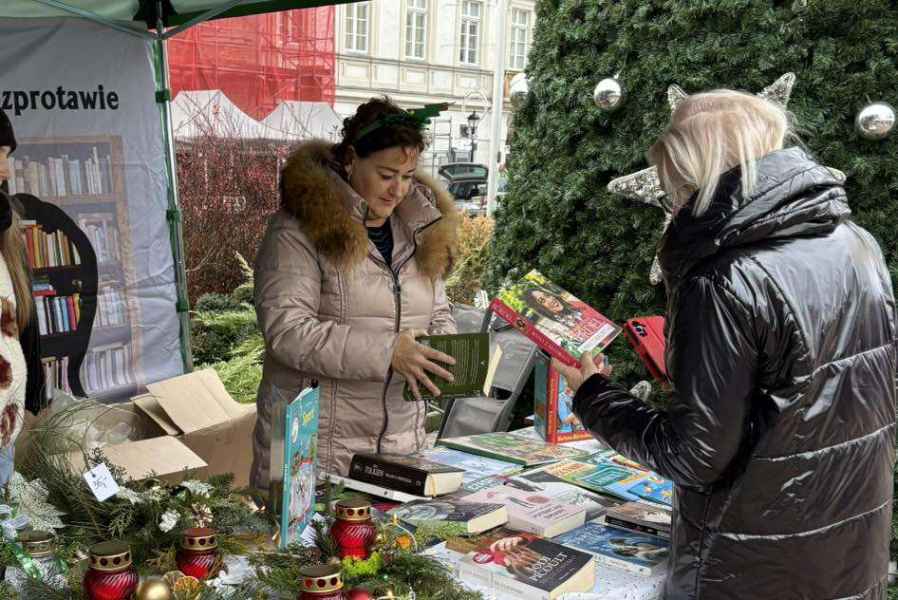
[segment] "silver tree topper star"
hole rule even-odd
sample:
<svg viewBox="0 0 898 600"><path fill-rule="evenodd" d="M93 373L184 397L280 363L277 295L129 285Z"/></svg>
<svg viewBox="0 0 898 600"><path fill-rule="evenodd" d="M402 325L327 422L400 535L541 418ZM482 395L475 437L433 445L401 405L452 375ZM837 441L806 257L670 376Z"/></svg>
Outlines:
<svg viewBox="0 0 898 600"><path fill-rule="evenodd" d="M672 207L660 182L655 166L611 180L606 188L612 193L653 206L661 208L665 213L665 219L662 228L662 235L672 220ZM756 95L777 103L786 107L796 80L795 74L790 72L783 75L772 84L766 87ZM680 86L673 84L666 90L671 113L689 96ZM656 253L650 272L650 283L657 286L661 281L661 270L659 260ZM834 175L843 182L846 176L840 171L830 168Z"/></svg>

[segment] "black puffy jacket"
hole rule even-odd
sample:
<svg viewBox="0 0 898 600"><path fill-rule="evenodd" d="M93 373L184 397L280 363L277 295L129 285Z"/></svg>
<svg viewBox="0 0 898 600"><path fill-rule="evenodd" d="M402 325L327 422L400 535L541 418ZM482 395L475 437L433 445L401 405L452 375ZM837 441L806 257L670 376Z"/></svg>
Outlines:
<svg viewBox="0 0 898 600"><path fill-rule="evenodd" d="M660 254L669 296L667 364L674 390L669 410L655 410L599 376L593 376L577 392L574 409L588 429L623 454L653 468L676 483L673 549L665 592L666 600L863 600L884 598L888 565L895 451L896 304L884 258L871 235L851 221L845 193L837 178L795 147L761 158L756 191L746 199L741 192L738 169L725 175L708 211L698 218L687 208L680 211L665 236Z"/></svg>

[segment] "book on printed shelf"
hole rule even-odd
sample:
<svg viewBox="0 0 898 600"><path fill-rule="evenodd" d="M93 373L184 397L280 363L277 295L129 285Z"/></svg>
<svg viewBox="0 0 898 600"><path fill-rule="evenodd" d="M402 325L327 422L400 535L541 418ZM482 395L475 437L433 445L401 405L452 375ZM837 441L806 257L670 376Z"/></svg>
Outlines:
<svg viewBox="0 0 898 600"><path fill-rule="evenodd" d="M583 507L561 503L542 493L522 490L511 486L502 485L483 490L464 497L464 502L503 503L507 507L509 528L534 534L545 537L552 537L580 526L585 522L585 511Z"/></svg>
<svg viewBox="0 0 898 600"><path fill-rule="evenodd" d="M652 575L667 562L669 551L669 542L656 537L591 522L577 529L555 537L554 541L565 546L575 548L593 555L597 562L643 575Z"/></svg>
<svg viewBox="0 0 898 600"><path fill-rule="evenodd" d="M462 485L464 473L463 469L433 462L420 457L392 454L374 454L360 453L354 455L350 463L349 476L355 479L418 496L435 496L454 492Z"/></svg>
<svg viewBox="0 0 898 600"><path fill-rule="evenodd" d="M501 290L489 307L494 313L523 333L548 354L566 364L579 367L580 357L585 353L606 348L621 331L620 327L600 313L534 270L529 273L516 283Z"/></svg>
<svg viewBox="0 0 898 600"><path fill-rule="evenodd" d="M526 598L530 600L553 600L564 594L578 592L587 592L593 589L596 577L595 562L590 554L528 533L512 532L503 527L474 538L451 538L446 542L447 548L464 554L458 565L458 574L461 581L485 587L494 596L500 598Z"/></svg>
<svg viewBox="0 0 898 600"><path fill-rule="evenodd" d="M483 503L460 501L443 498L431 500L421 500L409 502L390 510L388 514L416 526L425 525L446 525L455 530L454 535L464 535L477 534L504 524L509 520L506 506L501 503Z"/></svg>

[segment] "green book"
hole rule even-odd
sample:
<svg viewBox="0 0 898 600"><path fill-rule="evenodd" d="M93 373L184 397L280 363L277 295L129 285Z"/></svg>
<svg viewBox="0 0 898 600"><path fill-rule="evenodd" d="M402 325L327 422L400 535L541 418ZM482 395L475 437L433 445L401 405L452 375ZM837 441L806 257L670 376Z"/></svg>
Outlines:
<svg viewBox="0 0 898 600"><path fill-rule="evenodd" d="M467 397L482 394L490 364L489 333L469 333L467 334L424 336L417 338L418 342L453 357L456 361L456 365L447 365L438 361L433 361L454 375L454 381L450 382L432 373L427 372L428 377L441 391L440 399ZM436 398L424 385L418 385L423 400L431 400ZM406 385L404 394L407 401L416 401L410 387Z"/></svg>

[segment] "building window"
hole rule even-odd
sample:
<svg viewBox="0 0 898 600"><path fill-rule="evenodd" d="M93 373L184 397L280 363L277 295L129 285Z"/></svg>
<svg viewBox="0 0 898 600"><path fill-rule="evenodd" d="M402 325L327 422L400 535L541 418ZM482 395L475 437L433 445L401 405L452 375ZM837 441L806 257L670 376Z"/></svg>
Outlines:
<svg viewBox="0 0 898 600"><path fill-rule="evenodd" d="M345 7L345 47L347 51L368 53L369 49L369 29L370 23L368 2L348 4Z"/></svg>
<svg viewBox="0 0 898 600"><path fill-rule="evenodd" d="M422 60L426 58L426 39L427 17L427 0L407 0L406 25L406 48L405 53L407 58L420 59Z"/></svg>
<svg viewBox="0 0 898 600"><path fill-rule="evenodd" d="M524 70L526 66L528 46L530 12L525 10L515 8L512 11L510 45L510 59L509 64L511 70Z"/></svg>
<svg viewBox="0 0 898 600"><path fill-rule="evenodd" d="M482 3L478 1L468 0L463 0L462 5L460 48L459 60L462 63L475 65L479 63L479 48L481 32Z"/></svg>

